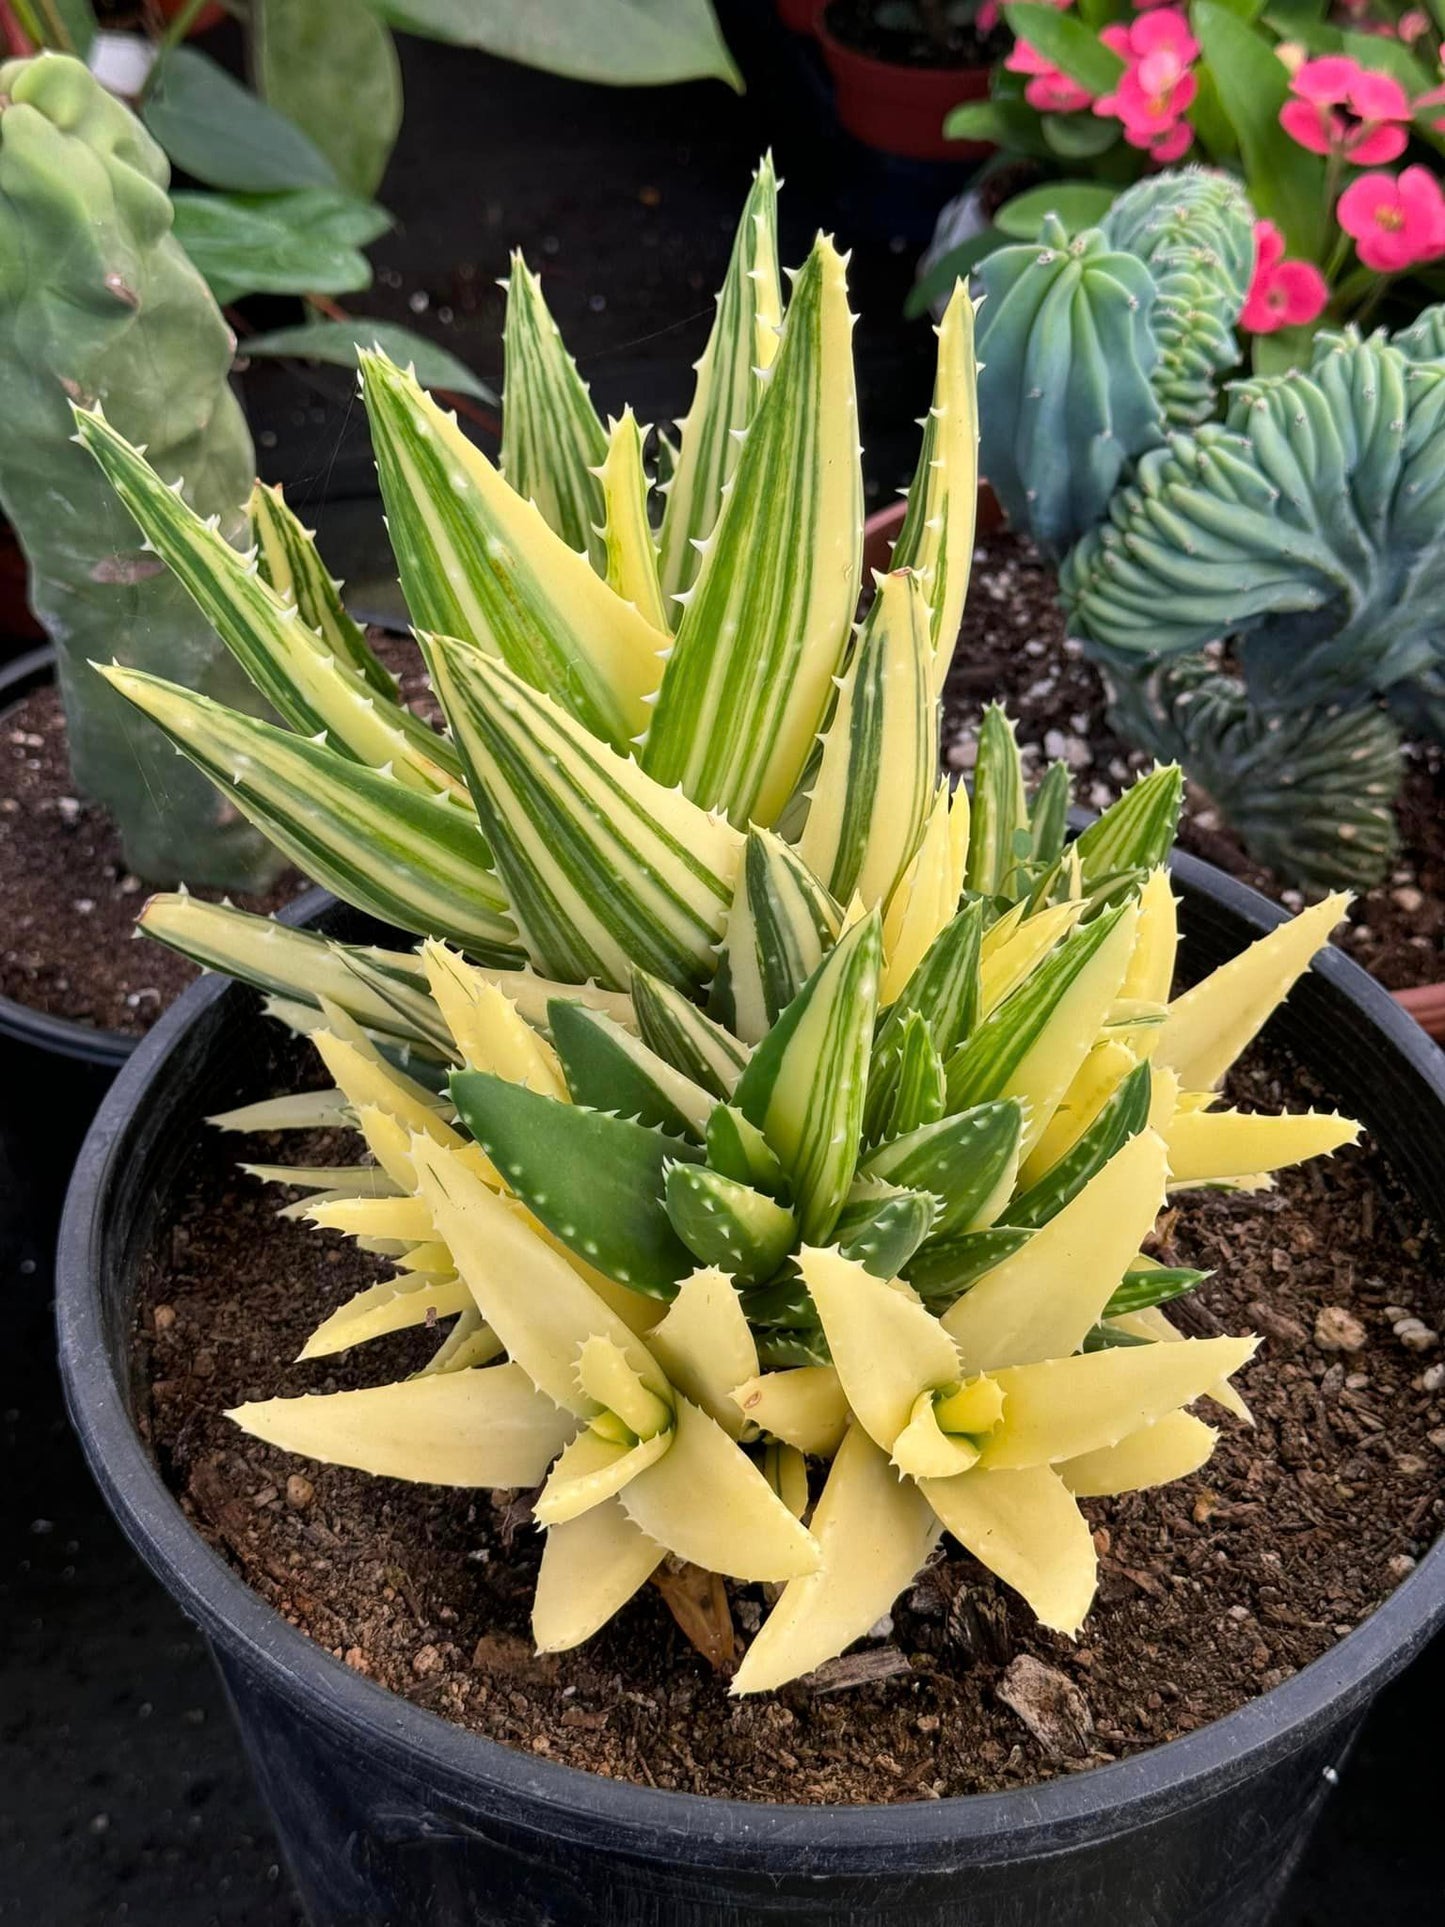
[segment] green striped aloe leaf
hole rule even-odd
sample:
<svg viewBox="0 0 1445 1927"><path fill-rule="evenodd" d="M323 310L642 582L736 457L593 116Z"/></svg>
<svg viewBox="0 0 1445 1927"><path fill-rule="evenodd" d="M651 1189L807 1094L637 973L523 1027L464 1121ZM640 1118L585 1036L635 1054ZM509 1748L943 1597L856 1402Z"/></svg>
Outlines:
<svg viewBox="0 0 1445 1927"><path fill-rule="evenodd" d="M1059 759L1049 765L1031 800L1029 814L1029 827L1032 845L1031 856L1033 863L1047 868L1057 863L1063 852L1067 830L1068 813L1072 800L1072 779L1068 764Z"/></svg>
<svg viewBox="0 0 1445 1927"><path fill-rule="evenodd" d="M1020 865L1027 862L1033 850L1021 761L1013 725L999 704L990 704L985 710L978 735L966 877L966 888L983 896L1009 896Z"/></svg>
<svg viewBox="0 0 1445 1927"><path fill-rule="evenodd" d="M729 1099L748 1060L749 1050L680 992L649 973L634 969L630 981L633 1008L642 1040L664 1060L716 1098Z"/></svg>
<svg viewBox="0 0 1445 1927"><path fill-rule="evenodd" d="M397 971L389 961L393 953L342 946L342 961L356 984L371 992L379 1003L391 1006L393 1021L408 1025L417 1035L402 1039L405 1048L412 1049L449 1066L456 1061L460 1053L445 1019L424 981L419 991L413 979ZM346 1008L344 999L331 999L337 1003Z"/></svg>
<svg viewBox="0 0 1445 1927"><path fill-rule="evenodd" d="M421 638L439 700L450 718L516 924L537 967L564 980L623 989L636 965L679 987L701 986L711 975L742 855L743 838L726 823L649 778L635 763L592 736L557 704L498 660L452 638Z"/></svg>
<svg viewBox="0 0 1445 1927"><path fill-rule="evenodd" d="M897 571L877 578L877 591L860 634L823 738L821 760L798 849L801 858L840 903L847 903L856 892L866 908L886 903L919 843L938 777L938 719L932 681L932 648L922 582L912 571Z"/></svg>
<svg viewBox="0 0 1445 1927"><path fill-rule="evenodd" d="M780 1162L760 1130L733 1105L718 1105L708 1120L705 1140L708 1164L720 1173L744 1184L775 1194L786 1189L786 1177Z"/></svg>
<svg viewBox="0 0 1445 1927"><path fill-rule="evenodd" d="M1165 864L1173 847L1183 795L1183 773L1177 764L1159 765L1143 776L1081 833L1075 844L1081 863L1085 886L1090 894L1106 893Z"/></svg>
<svg viewBox="0 0 1445 1927"><path fill-rule="evenodd" d="M1185 1267L1168 1267L1145 1261L1130 1268L1104 1308L1104 1317L1115 1317L1161 1305L1190 1292L1210 1277L1212 1273Z"/></svg>
<svg viewBox="0 0 1445 1927"><path fill-rule="evenodd" d="M445 938L477 959L506 965L521 962L518 936L475 819L432 794L420 793L283 729L239 714L159 678L110 665L99 672L160 727L303 872L354 906L404 929Z"/></svg>
<svg viewBox="0 0 1445 1927"><path fill-rule="evenodd" d="M543 295L540 280L517 251L511 257L504 330L504 398L501 470L514 492L536 505L549 527L574 551L585 553L598 573L605 572L606 554L600 532L604 520L602 487L597 472L608 450L605 432Z"/></svg>
<svg viewBox="0 0 1445 1927"><path fill-rule="evenodd" d="M1023 1122L1020 1104L1006 1099L979 1105L921 1127L870 1152L860 1169L863 1176L904 1188L932 1193L940 1202L939 1213L930 1234L930 1243L990 1225L997 1217L1012 1188L1019 1161Z"/></svg>
<svg viewBox="0 0 1445 1927"><path fill-rule="evenodd" d="M755 1051L733 1097L738 1109L763 1133L788 1174L804 1243L825 1243L845 1199L856 1168L881 965L881 920L874 910L843 935Z"/></svg>
<svg viewBox="0 0 1445 1927"><path fill-rule="evenodd" d="M754 1327L776 1326L795 1331L816 1332L820 1329L820 1321L814 1301L794 1262L788 1260L774 1278L760 1286L749 1288L742 1293L741 1300L746 1316Z"/></svg>
<svg viewBox="0 0 1445 1927"><path fill-rule="evenodd" d="M760 1042L813 974L842 928L842 911L790 846L769 831L754 829L749 832L710 995L709 1011L736 1037L751 1045Z"/></svg>
<svg viewBox="0 0 1445 1927"><path fill-rule="evenodd" d="M937 330L938 348L935 385L916 473L908 493L905 519L892 553L891 567L915 569L924 581L930 615L934 689L941 693L962 624L973 553L978 489L978 422L973 303L965 280L958 281Z"/></svg>
<svg viewBox="0 0 1445 1927"><path fill-rule="evenodd" d="M760 163L740 219L711 334L699 363L692 407L680 427L680 443L666 475L658 473L666 501L659 541L661 587L667 599L690 588L700 562L696 544L711 536L738 457L740 436L749 427L777 348L782 315L782 292L777 250L777 182L770 155Z"/></svg>
<svg viewBox="0 0 1445 1927"><path fill-rule="evenodd" d="M550 694L593 733L623 752L648 724L648 700L658 687L668 637L612 591L602 577L550 527L539 510L515 491L414 378L377 353L360 356L363 387L390 535L408 607L417 629L455 637L507 662L516 673Z"/></svg>
<svg viewBox="0 0 1445 1927"><path fill-rule="evenodd" d="M939 1212L939 1200L930 1193L883 1184L855 1185L834 1229L834 1241L843 1255L863 1265L872 1275L891 1280L900 1274L933 1229Z"/></svg>
<svg viewBox="0 0 1445 1927"><path fill-rule="evenodd" d="M891 1008L879 1032L874 1059L882 1058L892 1044L898 1028L914 1010L926 1019L935 1049L946 1059L971 1032L978 1018L981 997L980 966L984 905L977 900L965 906L934 939Z"/></svg>
<svg viewBox="0 0 1445 1927"><path fill-rule="evenodd" d="M1148 1064L1144 1062L1124 1077L1074 1144L1030 1188L1008 1206L1009 1223L1027 1229L1039 1228L1064 1208L1124 1145L1148 1124L1151 1098L1151 1076Z"/></svg>
<svg viewBox="0 0 1445 1927"><path fill-rule="evenodd" d="M573 1102L636 1121L676 1137L689 1137L701 1142L714 1103L711 1095L689 1080L628 1030L605 1015L560 998L550 1009L550 1032Z"/></svg>
<svg viewBox="0 0 1445 1927"><path fill-rule="evenodd" d="M630 406L619 419L609 423L606 454L600 472L603 501L604 575L608 585L619 598L632 604L652 626L662 633L668 629L658 577L658 556L648 517L648 482L642 456L642 433Z"/></svg>
<svg viewBox="0 0 1445 1927"><path fill-rule="evenodd" d="M986 1229L926 1243L906 1266L907 1280L932 1309L939 1312L990 1271L1021 1249L1034 1234L1027 1229L996 1225Z"/></svg>
<svg viewBox="0 0 1445 1927"><path fill-rule="evenodd" d="M995 1008L946 1064L949 1107L971 1106L996 1097L1018 1096L1028 1108L1024 1145L1025 1156L1038 1140L1093 1043L1124 978L1137 924L1137 905L1126 902L1075 928L1031 975Z"/></svg>
<svg viewBox="0 0 1445 1927"><path fill-rule="evenodd" d="M463 1123L529 1210L576 1255L617 1282L652 1297L672 1298L679 1282L695 1269L695 1258L673 1230L664 1205L664 1182L669 1163L702 1155L683 1141L636 1123L544 1096L486 1072L454 1072L448 1088Z"/></svg>
<svg viewBox="0 0 1445 1927"><path fill-rule="evenodd" d="M934 1047L928 1023L918 1011L909 1012L898 1031L896 1045L884 1065L889 1088L886 1109L873 1136L881 1140L894 1140L940 1119L945 1112L946 1084L942 1059ZM873 1073L870 1067L870 1101Z"/></svg>
<svg viewBox="0 0 1445 1927"><path fill-rule="evenodd" d="M367 1028L427 1052L434 1047L438 1015L418 960L408 953L346 945L234 907L207 903L184 892L155 894L148 900L136 922L145 933L209 970L222 971L266 993L320 1010L323 996ZM376 973L369 980L357 974L355 964L362 959Z"/></svg>
<svg viewBox="0 0 1445 1927"><path fill-rule="evenodd" d="M313 531L307 530L286 501L281 484L269 486L256 480L247 506L261 577L283 603L294 603L306 625L320 636L338 657L352 665L380 695L392 701L398 694L398 684L370 648L363 628L348 614L341 597L341 584L329 574L320 556Z"/></svg>
<svg viewBox="0 0 1445 1927"><path fill-rule="evenodd" d="M390 768L399 783L423 791L444 790L466 810L466 801L448 744L418 718L385 697L305 623L295 603L284 604L264 582L257 562L231 548L213 520L202 520L98 411L75 410L78 441L91 453L143 533L149 547L169 566L260 692L289 725L306 737L323 736L330 748L371 769Z"/></svg>
<svg viewBox="0 0 1445 1927"><path fill-rule="evenodd" d="M861 563L862 497L856 398L843 258L821 236L794 284L777 360L744 441L716 527L708 537L697 579L688 592L643 749L643 766L666 785L679 783L695 801L725 810L737 824L771 825L792 793L830 700L857 601Z"/></svg>
<svg viewBox="0 0 1445 1927"><path fill-rule="evenodd" d="M741 1285L752 1285L771 1277L792 1247L798 1230L794 1213L772 1197L705 1166L677 1163L666 1174L665 1203L673 1228L703 1265L717 1266Z"/></svg>

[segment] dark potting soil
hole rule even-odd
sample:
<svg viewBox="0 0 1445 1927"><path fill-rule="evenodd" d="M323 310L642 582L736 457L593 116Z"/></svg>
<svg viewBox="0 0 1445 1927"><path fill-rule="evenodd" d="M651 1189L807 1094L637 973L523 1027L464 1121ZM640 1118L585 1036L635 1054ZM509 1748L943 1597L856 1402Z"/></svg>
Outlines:
<svg viewBox="0 0 1445 1927"><path fill-rule="evenodd" d="M1004 532L983 537L976 554L961 639L945 693L944 746L951 767L971 772L978 721L987 703L1000 700L1016 722L1027 765L1037 769L1040 756L1065 759L1074 771L1077 800L1094 809L1104 808L1153 760L1118 737L1109 725L1104 685L1077 642L1066 635L1053 572L1028 542ZM1408 743L1404 782L1397 810L1401 849L1386 881L1358 898L1338 936L1344 947L1389 990L1437 982L1445 973L1445 749L1436 743ZM1186 795L1179 844L1294 910L1305 898L1251 858L1209 797L1192 785Z"/></svg>
<svg viewBox="0 0 1445 1927"><path fill-rule="evenodd" d="M990 65L1008 51L1012 36L999 28L981 35L972 21L976 8L962 8L953 0L924 0L906 7L880 5L878 0L833 0L826 13L827 28L844 45L889 64L927 68L970 68Z"/></svg>
<svg viewBox="0 0 1445 1927"><path fill-rule="evenodd" d="M884 1802L986 1791L1128 1756L1223 1715L1320 1655L1403 1580L1445 1520L1445 1371L1438 1366L1442 1252L1377 1150L1369 1145L1283 1177L1277 1192L1259 1197L1186 1196L1160 1223L1160 1254L1215 1273L1178 1315L1191 1333L1258 1330L1266 1343L1240 1381L1257 1425L1222 1419L1220 1447L1202 1473L1156 1492L1088 1504L1102 1561L1099 1598L1077 1645L1038 1628L1021 1602L959 1551L932 1563L865 1646L773 1696L734 1702L650 1585L591 1643L567 1656L534 1656L527 1619L540 1550L526 1493L458 1492L384 1481L287 1455L242 1436L222 1415L240 1400L385 1382L417 1367L436 1335L402 1334L341 1360L291 1365L307 1333L336 1303L383 1272L347 1243L275 1217L282 1200L235 1171L241 1156L332 1163L353 1141L207 1138L196 1151L181 1205L160 1235L141 1279L136 1362L142 1429L191 1518L277 1610L346 1663L457 1723L511 1745L604 1774L675 1789L798 1802ZM1284 1061L1260 1051L1231 1095L1261 1110L1318 1102L1323 1094ZM767 1610L763 1588L729 1585L733 1620L746 1637ZM298 1048L278 1041L276 1089L300 1082Z"/></svg>

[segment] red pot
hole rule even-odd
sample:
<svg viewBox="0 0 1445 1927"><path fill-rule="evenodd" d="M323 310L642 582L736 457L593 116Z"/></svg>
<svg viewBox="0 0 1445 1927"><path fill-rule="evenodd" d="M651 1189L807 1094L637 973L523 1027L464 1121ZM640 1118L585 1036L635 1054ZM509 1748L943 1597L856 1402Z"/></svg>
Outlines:
<svg viewBox="0 0 1445 1927"><path fill-rule="evenodd" d="M1445 1042L1445 983L1416 987L1392 993L1395 999L1436 1041Z"/></svg>
<svg viewBox="0 0 1445 1927"><path fill-rule="evenodd" d="M798 34L811 36L814 30L814 17L817 10L817 0L776 0L777 11L785 27Z"/></svg>
<svg viewBox="0 0 1445 1927"><path fill-rule="evenodd" d="M828 0L816 0L812 24L835 85L835 111L848 132L868 145L902 157L933 161L977 159L993 151L991 144L946 139L942 130L946 116L958 104L988 99L990 70L987 66L947 69L903 66L879 60L844 44L830 32L827 22Z"/></svg>
<svg viewBox="0 0 1445 1927"><path fill-rule="evenodd" d="M225 19L225 9L213 0L209 0L208 4L203 7L189 28L188 37L193 37L214 28ZM160 11L168 21L174 18L184 4L186 0L159 0Z"/></svg>

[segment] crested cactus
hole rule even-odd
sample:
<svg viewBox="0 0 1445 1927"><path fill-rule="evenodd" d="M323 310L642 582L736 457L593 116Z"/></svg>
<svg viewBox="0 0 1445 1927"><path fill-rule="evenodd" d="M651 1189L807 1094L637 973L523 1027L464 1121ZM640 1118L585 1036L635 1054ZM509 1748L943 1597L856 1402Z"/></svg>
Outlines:
<svg viewBox="0 0 1445 1927"><path fill-rule="evenodd" d="M218 517L227 536L241 533L254 458L243 418L227 383L234 341L202 280L172 237L167 163L140 123L71 57L46 55L0 65L0 500L28 558L31 603L56 646L75 781L110 810L121 829L127 861L141 876L243 887L263 881L275 859L241 815L157 743L136 732L123 704L88 666L90 657L113 656L224 700L246 700L246 685L180 583L137 543L134 525L74 438L70 402L104 406L200 515Z"/></svg>
<svg viewBox="0 0 1445 1927"><path fill-rule="evenodd" d="M423 939L412 953L348 946L181 896L152 900L142 924L162 941L252 982L321 1055L333 1088L265 1101L214 1120L234 1130L345 1123L361 1134L363 1163L249 1168L310 1194L288 1209L392 1259L395 1273L326 1313L302 1353L317 1359L452 1319L421 1374L367 1389L251 1402L230 1415L260 1440L383 1476L457 1486L539 1487L533 1514L547 1534L532 1616L540 1649L576 1647L617 1613L668 1556L782 1590L733 1687L767 1691L866 1634L948 1530L1057 1629L1075 1633L1094 1599L1096 1556L1078 1497L1143 1488L1199 1468L1217 1434L1185 1408L1203 1396L1235 1416L1251 1337L1180 1338L1161 1306L1202 1281L1141 1254L1170 1186L1259 1187L1273 1168L1350 1142L1356 1127L1334 1115L1243 1116L1217 1107L1214 1087L1309 961L1343 906L1332 898L1171 1002L1177 930L1165 862L1181 795L1178 770L1161 766L1070 846L1066 771L1027 791L1013 730L990 711L970 793L940 780L937 608L962 597L972 539L972 305L960 286L940 328L939 379L914 489L913 563L892 571L852 635L860 498L842 262L821 238L795 286L770 374L747 393L750 416L673 634L612 585L658 569L630 433L626 468L644 511L618 520L595 566L558 527L579 477L524 500L401 370L367 355L361 372L394 536L448 734L429 732L304 622L163 484L97 411L77 411L79 432L158 552L181 574L283 722L256 723L156 678L113 667L109 679L317 876ZM688 442L717 449L741 397L716 371L736 365L747 304L723 302L675 473L703 475ZM801 810L792 791L815 731L822 746ZM588 451L558 436L553 457L578 465Z"/></svg>

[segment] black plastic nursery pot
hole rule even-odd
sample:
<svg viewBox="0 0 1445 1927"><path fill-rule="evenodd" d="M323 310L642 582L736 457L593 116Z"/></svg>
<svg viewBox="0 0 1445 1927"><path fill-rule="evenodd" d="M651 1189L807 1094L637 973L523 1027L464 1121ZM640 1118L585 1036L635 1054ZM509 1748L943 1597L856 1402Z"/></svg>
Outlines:
<svg viewBox="0 0 1445 1927"><path fill-rule="evenodd" d="M212 978L191 988L140 1046L103 1105L78 1160L63 1224L56 1272L61 1357L70 1409L98 1482L137 1550L208 1637L313 1927L749 1927L764 1920L833 1927L1264 1927L1279 1900L1369 1703L1445 1618L1445 1543L1436 1546L1376 1613L1318 1661L1222 1720L1134 1759L1016 1791L883 1807L787 1806L657 1791L580 1772L472 1735L368 1682L286 1623L196 1534L160 1477L136 1429L130 1338L139 1265L157 1225L172 1208L203 1113L264 1089L254 997ZM1376 1134L1424 1211L1445 1224L1445 1055L1342 953L1331 950L1275 1020L1277 1038ZM1261 897L1191 858L1177 859L1190 959L1204 968L1232 954L1282 916ZM337 934L359 935L358 919L332 907L320 921Z"/></svg>

